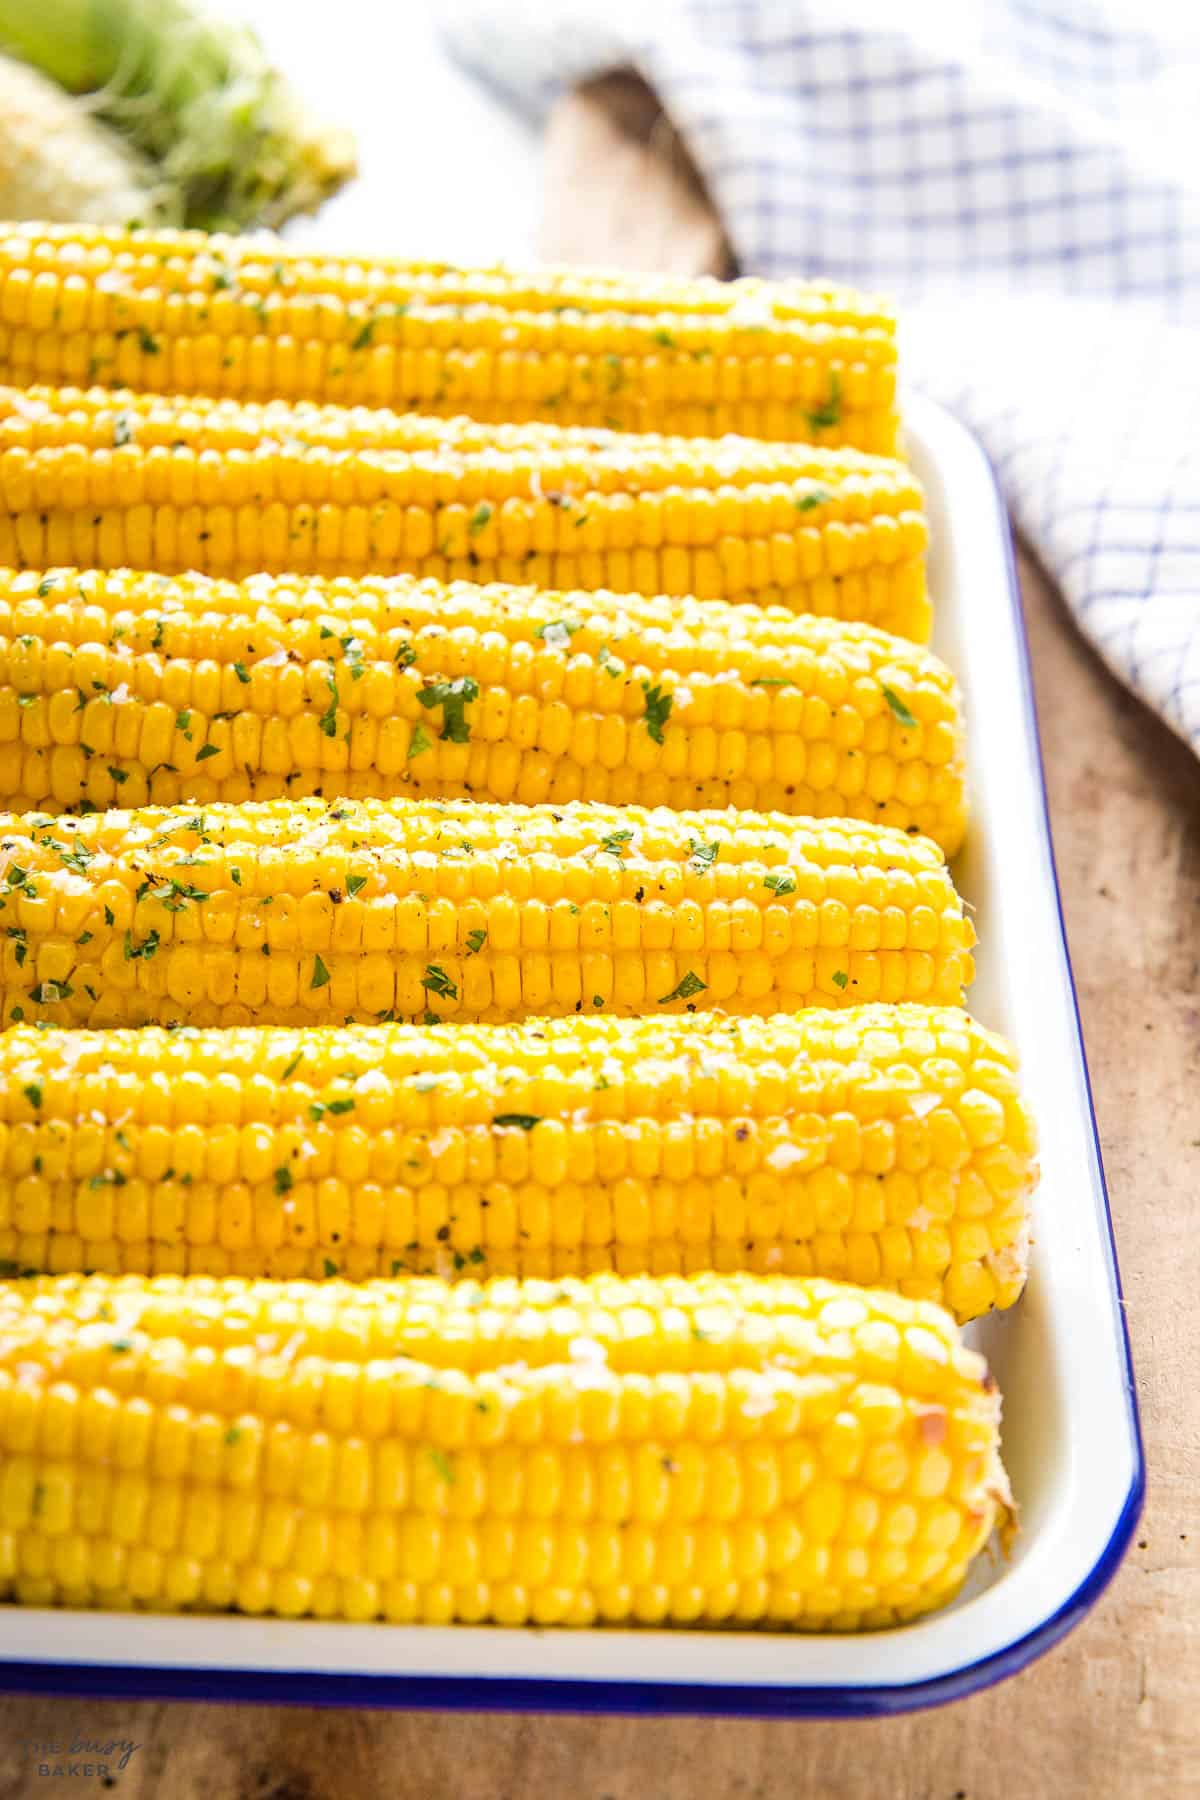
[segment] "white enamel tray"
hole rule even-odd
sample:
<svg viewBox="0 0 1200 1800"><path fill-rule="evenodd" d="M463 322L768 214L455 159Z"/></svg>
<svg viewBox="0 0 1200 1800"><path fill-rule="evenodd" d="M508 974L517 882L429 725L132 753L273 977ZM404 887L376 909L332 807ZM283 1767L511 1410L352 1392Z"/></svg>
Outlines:
<svg viewBox="0 0 1200 1800"><path fill-rule="evenodd" d="M973 828L955 877L975 912L981 938L971 1009L1015 1040L1041 1135L1043 1180L1036 1204L1033 1264L1027 1292L1016 1308L973 1329L1004 1393L1004 1453L1021 1513L1021 1533L1010 1559L982 1560L964 1594L947 1610L901 1629L842 1638L759 1633L410 1627L0 1608L0 1687L113 1694L244 1698L312 1703L838 1716L889 1712L954 1698L1017 1670L1076 1624L1115 1571L1137 1522L1143 1487L1142 1451L1108 1210L1057 890L1009 528L986 458L967 432L934 404L913 396L905 414L912 459L927 491L933 542L931 581L937 612L935 647L959 673L968 709Z"/></svg>

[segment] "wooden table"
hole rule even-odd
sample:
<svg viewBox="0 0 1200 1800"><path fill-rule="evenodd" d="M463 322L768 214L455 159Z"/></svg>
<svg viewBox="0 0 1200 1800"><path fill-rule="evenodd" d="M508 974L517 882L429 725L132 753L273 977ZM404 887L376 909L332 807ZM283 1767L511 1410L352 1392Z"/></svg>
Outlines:
<svg viewBox="0 0 1200 1800"><path fill-rule="evenodd" d="M1149 1461L1150 1497L1136 1549L1089 1619L1060 1647L1019 1677L960 1704L888 1722L851 1724L440 1715L11 1698L0 1702L0 1800L61 1791L21 1760L20 1742L83 1731L89 1738L132 1737L140 1746L114 1788L121 1800L401 1800L810 1800L1184 1800L1200 1791L1200 1401L1196 1320L1200 1283L1200 1212L1195 1187L1200 1145L1200 787L1195 760L1105 673L1030 560L1022 558L1022 584L1032 649L1057 854L1116 1225ZM557 257L693 271L723 266L721 234L669 131L630 85L607 81L561 107L550 132L545 252Z"/></svg>

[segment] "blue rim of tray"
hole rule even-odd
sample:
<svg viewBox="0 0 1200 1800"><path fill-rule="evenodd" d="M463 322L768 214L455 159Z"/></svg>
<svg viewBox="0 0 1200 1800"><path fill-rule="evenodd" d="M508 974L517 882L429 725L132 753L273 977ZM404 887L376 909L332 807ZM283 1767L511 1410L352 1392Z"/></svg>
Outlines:
<svg viewBox="0 0 1200 1800"><path fill-rule="evenodd" d="M1089 1126L1103 1206L1115 1312L1124 1367L1124 1391L1132 1467L1128 1490L1107 1544L1074 1592L1040 1624L999 1650L941 1675L911 1684L747 1685L452 1675L423 1676L62 1662L0 1659L0 1691L84 1695L95 1698L166 1699L431 1710L812 1718L882 1717L943 1704L997 1684L1049 1650L1079 1623L1114 1577L1137 1525L1145 1495L1144 1451L1111 1214L1050 827L1041 745L1011 527L992 464L973 434L968 434L990 483L1004 547L1007 586L1021 669L1022 703L1033 751L1041 827L1048 856L1059 935L1087 1104Z"/></svg>

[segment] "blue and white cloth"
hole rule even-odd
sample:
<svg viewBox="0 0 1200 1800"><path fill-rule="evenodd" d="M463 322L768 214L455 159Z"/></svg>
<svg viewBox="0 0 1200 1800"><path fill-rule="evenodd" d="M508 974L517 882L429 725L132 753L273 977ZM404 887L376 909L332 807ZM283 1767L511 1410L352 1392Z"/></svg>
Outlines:
<svg viewBox="0 0 1200 1800"><path fill-rule="evenodd" d="M1113 671L1200 753L1200 20L1173 0L817 0L553 0L517 8L485 0L450 0L443 30L452 51L530 110L542 111L564 85L622 65L642 73L688 144L746 273L820 275L886 291L903 307L902 357L910 380L954 409L977 433L995 464L1017 525L1060 587L1080 627Z"/></svg>

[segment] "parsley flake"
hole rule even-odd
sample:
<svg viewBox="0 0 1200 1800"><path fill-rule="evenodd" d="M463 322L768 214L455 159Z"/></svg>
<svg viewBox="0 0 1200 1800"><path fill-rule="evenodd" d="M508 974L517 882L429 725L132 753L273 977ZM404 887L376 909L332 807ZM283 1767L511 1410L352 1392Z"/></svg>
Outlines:
<svg viewBox="0 0 1200 1800"><path fill-rule="evenodd" d="M807 512L832 501L833 496L829 491L822 488L815 488L802 495L795 498L794 505L797 511L801 513Z"/></svg>
<svg viewBox="0 0 1200 1800"><path fill-rule="evenodd" d="M457 743L470 742L470 727L466 717L466 706L477 698L479 693L478 683L471 676L463 676L452 680L433 682L417 695L418 703L428 710L441 706L443 710L441 738Z"/></svg>
<svg viewBox="0 0 1200 1800"><path fill-rule="evenodd" d="M664 741L663 729L673 709L673 695L664 693L660 685L652 685L646 678L641 683L646 703L644 721L648 732L653 741L661 745Z"/></svg>
<svg viewBox="0 0 1200 1800"><path fill-rule="evenodd" d="M430 1448L429 1456L432 1463L441 1479L449 1485L453 1485L456 1479L455 1472L451 1463L445 1452L439 1448Z"/></svg>
<svg viewBox="0 0 1200 1800"><path fill-rule="evenodd" d="M911 728L917 726L917 720L903 700L888 685L884 684L882 690L885 700L896 719L906 728Z"/></svg>
<svg viewBox="0 0 1200 1800"><path fill-rule="evenodd" d="M828 402L807 414L808 424L815 430L828 429L840 424L842 414L841 377L839 371L833 370L830 380L830 396Z"/></svg>
<svg viewBox="0 0 1200 1800"><path fill-rule="evenodd" d="M440 966L431 964L427 966L421 984L426 990L440 997L454 999L458 999L458 989L454 982Z"/></svg>
<svg viewBox="0 0 1200 1800"><path fill-rule="evenodd" d="M690 969L683 977L675 989L659 999L658 1005L666 1005L678 1000L688 1000L695 995L707 990L707 985Z"/></svg>

